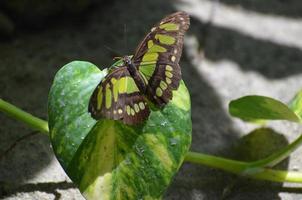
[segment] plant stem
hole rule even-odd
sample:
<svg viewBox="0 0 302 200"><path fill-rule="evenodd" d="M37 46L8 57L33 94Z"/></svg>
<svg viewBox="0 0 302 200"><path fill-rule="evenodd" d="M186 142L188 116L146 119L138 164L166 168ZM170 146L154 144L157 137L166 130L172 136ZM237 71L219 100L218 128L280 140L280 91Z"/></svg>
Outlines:
<svg viewBox="0 0 302 200"><path fill-rule="evenodd" d="M233 173L240 173L242 172L248 167L249 163L245 162L237 161L229 159L213 156L201 153L193 152L188 152L186 155L185 160L186 162L190 162L198 164L206 165L210 167L216 168Z"/></svg>
<svg viewBox="0 0 302 200"><path fill-rule="evenodd" d="M302 135L300 135L296 140L282 149L271 155L266 158L256 161L251 163L249 167L251 168L264 167L272 167L274 166L286 158L295 150L301 145L302 141Z"/></svg>
<svg viewBox="0 0 302 200"><path fill-rule="evenodd" d="M185 162L189 162L219 169L239 175L257 179L274 181L279 182L289 182L302 183L302 172L292 172L288 171L276 170L266 168L274 165L281 161L285 158L302 143L302 136L301 136L289 145L282 149L276 153L264 159L258 161L252 162L245 162L228 159L194 152L188 152L185 158ZM11 117L24 123L28 125L34 129L40 131L45 134L49 133L48 125L47 121L38 118L5 101L0 98L0 110Z"/></svg>
<svg viewBox="0 0 302 200"><path fill-rule="evenodd" d="M255 168L250 166L253 166L253 162L243 162L214 156L193 152L188 152L185 158L185 161L197 164L204 165L222 170L239 175L244 176L251 178L263 180L267 180L277 182L285 182L302 183L302 173L300 172L286 171L269 169L264 167L259 167ZM253 169L253 173L245 173L248 171L252 171Z"/></svg>
<svg viewBox="0 0 302 200"><path fill-rule="evenodd" d="M32 115L9 103L5 101L0 98L0 111L1 111L6 114L13 118L22 122L28 125L34 129L35 130L41 131L43 133L48 134L49 130L48 129L48 124L47 122Z"/></svg>

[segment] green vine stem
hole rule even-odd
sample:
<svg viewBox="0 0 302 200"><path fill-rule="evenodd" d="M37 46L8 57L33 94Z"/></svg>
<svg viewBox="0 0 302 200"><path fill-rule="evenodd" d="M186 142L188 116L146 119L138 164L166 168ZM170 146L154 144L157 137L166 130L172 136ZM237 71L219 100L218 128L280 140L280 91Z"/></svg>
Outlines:
<svg viewBox="0 0 302 200"><path fill-rule="evenodd" d="M302 135L300 135L296 140L285 147L281 149L275 153L271 155L266 158L253 162L249 165L249 168L256 168L260 166L263 167L272 167L274 166L286 158L301 145L302 141Z"/></svg>
<svg viewBox="0 0 302 200"><path fill-rule="evenodd" d="M7 102L0 98L0 111L15 119L20 121L28 125L35 130L41 131L43 133L48 134L49 131L47 122L30 114L11 104Z"/></svg>
<svg viewBox="0 0 302 200"><path fill-rule="evenodd" d="M302 183L302 173L300 172L286 171L269 169L268 167L272 167L284 159L302 143L302 136L301 136L289 145L272 155L264 159L259 160L254 162L245 162L228 159L195 152L188 152L185 158L185 162L189 162L219 169L232 173L239 175L257 179L273 181L278 182L289 182ZM48 134L49 131L47 122L32 115L3 100L0 97L0 111L1 111L9 116L26 124L33 128L33 129L41 131L43 133Z"/></svg>
<svg viewBox="0 0 302 200"><path fill-rule="evenodd" d="M256 168L253 162L244 162L223 158L200 153L192 152L188 152L185 158L185 161L206 166L223 170L228 172L247 177L256 179L272 181L277 182L283 182L302 183L302 173L300 172L289 171L279 170L275 170L264 167L258 166Z"/></svg>

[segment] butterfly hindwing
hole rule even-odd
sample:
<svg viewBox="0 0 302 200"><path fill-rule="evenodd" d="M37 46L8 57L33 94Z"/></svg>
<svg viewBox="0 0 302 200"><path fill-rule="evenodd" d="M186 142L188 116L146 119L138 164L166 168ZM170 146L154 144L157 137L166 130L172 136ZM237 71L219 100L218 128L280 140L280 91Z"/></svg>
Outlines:
<svg viewBox="0 0 302 200"><path fill-rule="evenodd" d="M89 111L92 115L93 118L97 119L104 118L116 120L120 120L127 124L137 124L143 122L149 115L150 111L148 106L143 96L140 92L135 83L133 79L130 75L126 67L119 67L112 72L107 75L100 83L93 93L90 100L89 107Z"/></svg>
<svg viewBox="0 0 302 200"><path fill-rule="evenodd" d="M158 106L161 107L168 103L172 98L172 90L177 89L181 78L181 71L178 63L182 53L184 34L188 28L190 23L188 14L184 12L176 12L175 14L169 15L152 28L151 31L139 45L132 59L139 71L146 80L147 84L147 89L146 94L147 98Z"/></svg>

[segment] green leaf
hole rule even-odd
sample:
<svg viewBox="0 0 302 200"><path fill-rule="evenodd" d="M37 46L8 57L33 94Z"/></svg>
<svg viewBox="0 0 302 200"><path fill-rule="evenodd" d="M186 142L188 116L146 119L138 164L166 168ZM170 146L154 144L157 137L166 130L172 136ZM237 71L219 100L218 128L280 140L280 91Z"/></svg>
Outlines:
<svg viewBox="0 0 302 200"><path fill-rule="evenodd" d="M296 94L296 95L291 101L289 104L289 108L301 119L302 119L302 90L300 91Z"/></svg>
<svg viewBox="0 0 302 200"><path fill-rule="evenodd" d="M237 117L241 119L246 121L271 120L287 120L295 122L299 122L300 120L298 116L285 104L279 101L269 97L252 95L253 96L245 96L235 100L231 101L229 105L229 111L232 116Z"/></svg>
<svg viewBox="0 0 302 200"><path fill-rule="evenodd" d="M77 185L85 197L90 200L95 199L101 200L106 199L160 199L169 184L181 165L191 143L191 119L189 94L183 82L177 91L173 91L173 100L161 110L152 111L146 123L138 126L129 126L116 121L104 119L95 122L88 112L88 104L91 94L102 78L106 75L107 71L101 71L91 63L76 61L65 65L57 74L49 95L49 123L51 140L56 155L66 172Z"/></svg>

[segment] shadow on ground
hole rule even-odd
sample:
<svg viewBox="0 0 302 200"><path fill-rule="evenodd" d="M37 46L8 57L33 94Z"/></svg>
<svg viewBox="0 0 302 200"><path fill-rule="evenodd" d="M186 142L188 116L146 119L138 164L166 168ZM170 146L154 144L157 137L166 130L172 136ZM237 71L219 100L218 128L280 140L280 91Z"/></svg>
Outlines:
<svg viewBox="0 0 302 200"><path fill-rule="evenodd" d="M225 113L218 96L214 90L202 77L196 69L190 62L186 56L183 56L181 65L183 70L183 77L190 91L192 102L193 138L191 151L207 153L241 160L251 161L256 160L255 156L246 157L251 154L257 149L262 149L257 153L266 153L256 159L262 158L281 148L288 144L287 140L282 134L274 132L270 132L262 134L262 140L266 135L267 140L263 140L262 143L257 143L248 147L246 138L240 139L240 134L232 127L232 123L228 115ZM245 179L217 170L201 166L194 165L189 163L185 163L166 194L166 199L180 200L185 197L189 199L209 199L213 200L228 199L237 199L254 200L256 195L264 200L279 199L278 190L282 188L282 184ZM278 167L285 170L288 168L288 160L286 160ZM247 147L244 152L239 147L241 146ZM257 137L253 136L252 139L259 138L259 133Z"/></svg>
<svg viewBox="0 0 302 200"><path fill-rule="evenodd" d="M296 18L300 18L302 15L302 11L301 13L302 7L302 2L299 0L268 0L264 1L260 0L244 0L246 1L238 0L220 0L221 2L232 5L233 6L239 6L244 8L248 10L259 12L265 14L278 15Z"/></svg>
<svg viewBox="0 0 302 200"><path fill-rule="evenodd" d="M302 73L301 62L302 64L302 52L300 49L253 38L230 29L214 26L216 25L202 23L199 19L193 18L192 21L192 26L191 33L197 37L204 50L205 55L209 60L218 61L226 59L235 62L245 71L254 71L260 73L266 77L272 79L278 79L285 78L292 75L296 75ZM204 41L205 34L207 39Z"/></svg>
<svg viewBox="0 0 302 200"><path fill-rule="evenodd" d="M64 190L77 187L72 183L64 181L65 182L55 182L35 183L27 183L20 186L12 184L1 184L1 181L0 184L1 188L3 188L3 191L0 190L0 197L8 197L17 193L26 193L38 191L43 192L54 195L54 200L60 200L61 196L60 192L56 191L59 190L57 189Z"/></svg>

